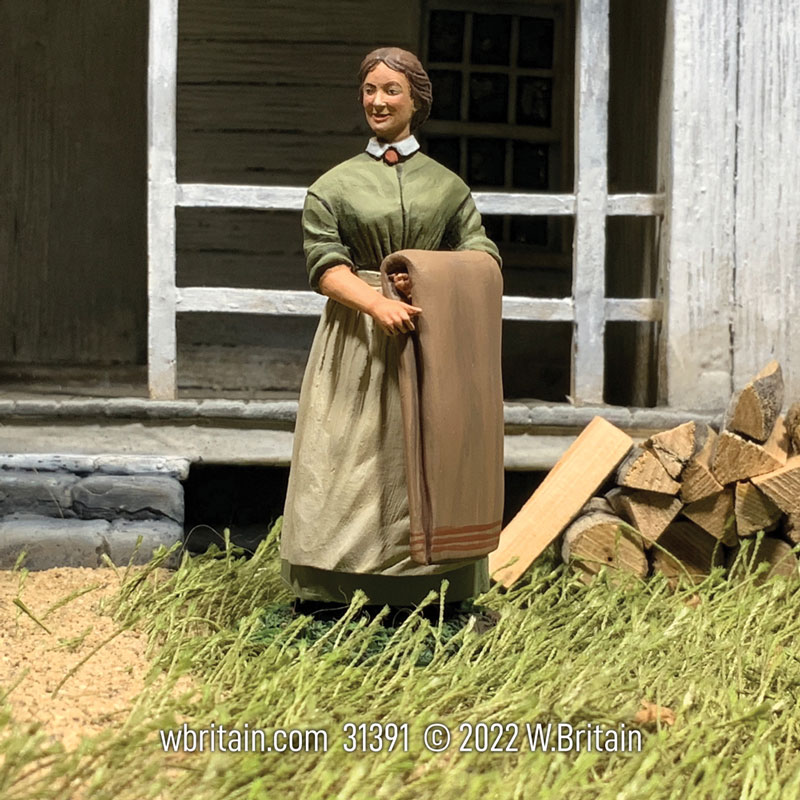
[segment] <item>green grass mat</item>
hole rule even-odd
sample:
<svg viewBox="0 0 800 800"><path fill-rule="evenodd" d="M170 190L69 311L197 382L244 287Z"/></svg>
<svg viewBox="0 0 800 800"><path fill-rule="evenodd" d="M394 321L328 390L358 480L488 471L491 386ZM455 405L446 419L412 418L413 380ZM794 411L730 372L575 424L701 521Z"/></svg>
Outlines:
<svg viewBox="0 0 800 800"><path fill-rule="evenodd" d="M562 566L542 558L510 593L494 590L477 601L500 614L498 625L480 634L469 624L429 623L420 613L395 621L361 615L362 598L357 598L339 622L325 623L291 612L278 574L277 527L251 559L230 548L188 560L164 579L155 579L158 557L146 571L127 575L112 609L120 625L134 625L150 634L153 671L123 728L83 742L75 752L67 752L30 726L14 725L0 703L0 797L6 800L65 798L168 799L322 798L420 800L428 798L632 798L799 798L800 656L797 645L800 585L782 580L729 582L717 571L701 585L671 592L662 578L616 586L602 576L587 588ZM160 731L206 733L203 752L165 752ZM674 725L633 723L643 699L674 711ZM641 752L608 752L613 743L626 742L632 731L641 731ZM283 745L287 750L233 752L238 748Z"/></svg>

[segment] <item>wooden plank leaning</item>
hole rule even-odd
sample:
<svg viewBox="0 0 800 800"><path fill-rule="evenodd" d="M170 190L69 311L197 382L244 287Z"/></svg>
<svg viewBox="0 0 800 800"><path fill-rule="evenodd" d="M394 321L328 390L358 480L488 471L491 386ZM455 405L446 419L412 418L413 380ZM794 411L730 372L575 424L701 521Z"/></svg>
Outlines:
<svg viewBox="0 0 800 800"><path fill-rule="evenodd" d="M515 583L532 563L573 519L630 450L633 442L630 436L602 418L595 417L568 449L522 508L501 533L499 547L489 557L489 569L493 579L508 588Z"/></svg>

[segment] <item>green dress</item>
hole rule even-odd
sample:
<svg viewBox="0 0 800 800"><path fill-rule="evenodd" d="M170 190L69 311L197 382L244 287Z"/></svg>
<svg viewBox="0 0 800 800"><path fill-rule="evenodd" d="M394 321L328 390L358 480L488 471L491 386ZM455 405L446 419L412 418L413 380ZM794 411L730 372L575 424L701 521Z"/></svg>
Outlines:
<svg viewBox="0 0 800 800"><path fill-rule="evenodd" d="M356 588L364 590L372 602L400 605L420 602L429 591L448 579L447 599L453 601L473 596L488 588L486 560L424 566L412 561L409 554L409 527L399 391L397 382L398 340L385 335L372 318L329 299L321 318L311 349L300 396L291 469L281 539L282 575L301 599L348 602ZM379 291L378 267L385 256L402 249L453 249L486 251L501 263L496 246L487 238L467 186L457 175L418 151L392 167L365 152L331 169L309 188L303 214L304 245L311 287L319 291L319 278L327 268L345 263L370 285Z"/></svg>

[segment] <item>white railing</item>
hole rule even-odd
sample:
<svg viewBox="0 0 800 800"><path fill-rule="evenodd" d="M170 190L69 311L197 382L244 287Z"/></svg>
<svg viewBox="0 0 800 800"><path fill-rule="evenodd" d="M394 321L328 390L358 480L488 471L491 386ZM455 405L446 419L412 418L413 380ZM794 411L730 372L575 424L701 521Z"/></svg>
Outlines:
<svg viewBox="0 0 800 800"><path fill-rule="evenodd" d="M575 216L572 298L504 297L503 319L530 321L566 321L574 324L571 397L575 403L602 404L604 372L604 337L606 321L660 321L664 312L660 300L605 298L606 218L611 215L663 216L665 199L661 194L607 194L607 126L609 82L609 0L579 0L576 26L576 79L575 193L545 194L507 192L474 192L477 209L484 214ZM178 25L178 0L150 0L150 49L148 79L148 236L149 314L148 361L150 397L154 399L174 399L177 391L176 313L183 312L229 312L284 315L318 315L325 300L314 292L212 287L175 287L175 207L230 207L269 210L302 210L306 189L297 187L178 184L176 178L176 109Z"/></svg>

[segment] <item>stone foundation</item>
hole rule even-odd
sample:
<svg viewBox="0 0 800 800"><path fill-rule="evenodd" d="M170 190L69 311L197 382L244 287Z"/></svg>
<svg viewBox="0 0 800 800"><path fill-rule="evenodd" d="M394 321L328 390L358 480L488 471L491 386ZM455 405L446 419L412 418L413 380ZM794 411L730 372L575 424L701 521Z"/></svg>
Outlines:
<svg viewBox="0 0 800 800"><path fill-rule="evenodd" d="M189 460L141 457L38 455L0 457L0 569L13 568L25 552L21 565L34 571L61 566L99 567L106 564L106 556L116 565L147 563L158 546L170 547L183 539L184 503L183 487L180 480L188 475ZM169 566L175 566L179 555L173 554Z"/></svg>

